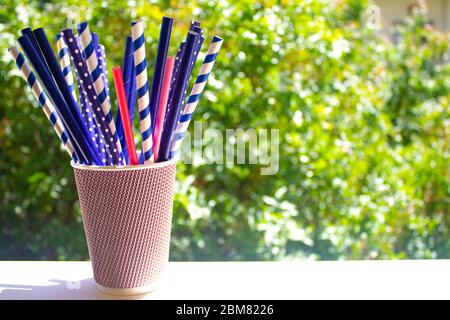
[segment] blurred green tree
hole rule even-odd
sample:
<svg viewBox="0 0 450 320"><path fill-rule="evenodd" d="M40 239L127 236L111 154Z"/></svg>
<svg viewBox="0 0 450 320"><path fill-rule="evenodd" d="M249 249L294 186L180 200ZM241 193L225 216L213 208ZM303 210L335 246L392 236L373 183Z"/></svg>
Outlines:
<svg viewBox="0 0 450 320"><path fill-rule="evenodd" d="M190 18L202 21L208 41L215 33L226 40L195 116L205 126L222 130L229 128L278 128L281 136L280 171L274 176L262 176L258 165L179 165L174 213L171 259L230 260L288 259L298 258L321 259L450 258L449 173L449 114L450 92L449 35L438 32L426 23L422 11L407 19L395 30L397 42L393 43L366 23L368 1L342 1L313 0L305 1L216 1L198 0L188 3L173 1L38 1L4 0L0 6L0 43L1 53L0 84L3 89L0 104L0 259L88 259L72 172L66 155L59 146L58 140L16 71L6 49L14 43L22 28L43 26L52 37L62 28L87 19L106 47L109 67L121 64L125 39L132 19L142 17L146 22L146 39L150 62L156 51L159 24L163 13L176 19L171 49L173 54L186 31Z"/></svg>

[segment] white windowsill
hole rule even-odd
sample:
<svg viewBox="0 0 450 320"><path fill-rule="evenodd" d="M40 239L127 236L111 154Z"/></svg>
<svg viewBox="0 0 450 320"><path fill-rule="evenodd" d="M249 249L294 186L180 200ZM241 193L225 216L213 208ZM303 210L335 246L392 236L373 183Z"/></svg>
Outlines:
<svg viewBox="0 0 450 320"><path fill-rule="evenodd" d="M149 294L131 297L137 299L335 299L450 299L450 260L412 260L407 261L358 261L322 262L169 262L164 281L159 289ZM107 295L98 291L92 275L90 262L25 262L3 261L0 265L0 299L113 299L117 297Z"/></svg>

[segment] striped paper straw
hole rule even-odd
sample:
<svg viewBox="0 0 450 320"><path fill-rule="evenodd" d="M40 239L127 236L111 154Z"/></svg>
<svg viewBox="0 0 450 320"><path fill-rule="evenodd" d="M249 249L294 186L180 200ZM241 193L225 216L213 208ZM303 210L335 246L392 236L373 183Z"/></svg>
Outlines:
<svg viewBox="0 0 450 320"><path fill-rule="evenodd" d="M83 89L79 78L77 74L77 83L82 111L82 115L86 125L89 131L93 135L92 139L96 144L97 148L100 153L101 163L112 164L112 162L107 153L105 144L100 131L98 125L95 120L95 117L91 108L88 100L86 96L86 92Z"/></svg>
<svg viewBox="0 0 450 320"><path fill-rule="evenodd" d="M99 98L96 94L93 81L89 74L87 64L80 50L74 35L72 29L62 29L62 35L68 47L69 54L73 60L75 69L85 94L93 111L97 123L102 134L102 139L104 139L108 152L114 164L122 164L122 158L118 151L114 142L114 139L107 122L103 111L102 110L102 105Z"/></svg>
<svg viewBox="0 0 450 320"><path fill-rule="evenodd" d="M106 51L104 46L100 44L98 46L97 53L99 65L99 68L102 74L105 83L105 87L108 98L108 100L110 99L109 94L109 85L107 69L106 62Z"/></svg>
<svg viewBox="0 0 450 320"><path fill-rule="evenodd" d="M87 22L83 22L78 26L78 30L83 52L85 57L89 73L93 81L95 92L99 101L110 130L114 140L119 157L119 164L123 164L122 150L120 142L117 135L115 123L112 116L112 112L107 93L104 80L101 74L100 68L92 39L92 36L88 26Z"/></svg>
<svg viewBox="0 0 450 320"><path fill-rule="evenodd" d="M74 148L54 107L45 94L41 86L22 55L16 46L10 47L9 51L23 77L27 83L33 94L38 101L48 119L51 123L53 128L63 144L66 150L75 162L78 162L78 158L76 155Z"/></svg>
<svg viewBox="0 0 450 320"><path fill-rule="evenodd" d="M142 137L142 145L143 163L153 163L154 161L152 135L152 129L150 111L150 106L147 77L147 72L145 48L144 30L143 21L138 21L131 24L132 28L133 49L134 55L134 63L136 74L136 83L138 98L138 104L140 120L140 129Z"/></svg>
<svg viewBox="0 0 450 320"><path fill-rule="evenodd" d="M104 163L103 159L108 159L104 143L100 136L98 128L95 122L93 114L86 97L84 93L78 78L77 76L77 84L80 100L81 114L88 130L91 134L91 138L95 143L100 155L100 160ZM70 57L68 51L67 46L60 34L56 35L57 42L58 54L60 61L61 69L65 77L69 87L71 86L70 83L72 83L74 99L76 100L76 94L74 88L73 81L73 77L70 65ZM109 162L105 162L109 164Z"/></svg>
<svg viewBox="0 0 450 320"><path fill-rule="evenodd" d="M109 86L107 69L106 64L106 51L104 46L100 44L99 43L97 50L97 55L100 66L99 67L101 71L103 78L105 82L105 88L108 96L108 100L110 103L109 90ZM104 143L102 139L100 139L99 144L100 142L100 147L103 147L102 152L105 151L104 147L105 149ZM124 152L122 149L122 156L124 156ZM125 164L126 162L124 157L124 159L123 158ZM122 146L122 143L119 144Z"/></svg>
<svg viewBox="0 0 450 320"><path fill-rule="evenodd" d="M70 65L70 59L67 50L67 48L60 34L57 34L56 37L58 53L61 69L66 80L66 82L69 88L69 90L74 98L75 101L77 101L77 98L75 90L73 76Z"/></svg>
<svg viewBox="0 0 450 320"><path fill-rule="evenodd" d="M85 104L83 108L85 118L90 131L94 133L94 138L101 156L102 163L109 165L112 165L113 163L112 159L108 155L105 142L102 134L100 129L100 125L96 121L95 115L92 109L91 104L88 99L86 91L83 90L81 81L82 81L78 75L78 73L76 73L77 82L79 90L80 95L83 99ZM79 36L75 34L76 41L80 49L81 47L81 41ZM95 39L96 34L93 34Z"/></svg>
<svg viewBox="0 0 450 320"><path fill-rule="evenodd" d="M191 120L202 93L204 89L210 73L216 60L217 55L224 40L219 37L214 36L198 74L193 88L191 92L186 105L183 111L172 139L170 159L179 151L183 138Z"/></svg>
<svg viewBox="0 0 450 320"><path fill-rule="evenodd" d="M92 41L94 49L94 51L97 57L99 67L99 71L105 84L105 88L107 96L107 98L110 103L109 92L109 85L107 75L105 74L106 68L106 61L103 59L102 54L98 40L98 36L95 32L91 32ZM83 47L80 40L79 44L82 48Z"/></svg>

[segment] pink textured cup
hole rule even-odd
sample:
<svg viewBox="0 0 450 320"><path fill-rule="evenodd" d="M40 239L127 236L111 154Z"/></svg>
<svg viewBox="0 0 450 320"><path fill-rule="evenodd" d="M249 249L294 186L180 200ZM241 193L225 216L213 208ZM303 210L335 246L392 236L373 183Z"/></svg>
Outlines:
<svg viewBox="0 0 450 320"><path fill-rule="evenodd" d="M108 167L79 165L72 162L87 242L95 280L100 290L112 294L126 295L144 293L154 290L158 285L169 257L169 253L176 164L173 160L156 164L121 167Z"/></svg>

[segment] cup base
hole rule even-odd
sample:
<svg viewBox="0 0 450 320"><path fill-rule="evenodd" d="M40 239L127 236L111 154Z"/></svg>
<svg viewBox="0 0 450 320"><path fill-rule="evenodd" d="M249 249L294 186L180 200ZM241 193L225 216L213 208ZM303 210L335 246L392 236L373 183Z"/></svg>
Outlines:
<svg viewBox="0 0 450 320"><path fill-rule="evenodd" d="M111 288L103 286L97 283L97 288L102 292L111 295L122 296L126 296L143 294L151 292L157 289L158 287L158 283L153 284L145 286L134 288Z"/></svg>

